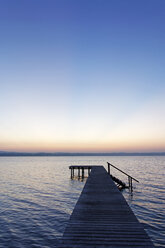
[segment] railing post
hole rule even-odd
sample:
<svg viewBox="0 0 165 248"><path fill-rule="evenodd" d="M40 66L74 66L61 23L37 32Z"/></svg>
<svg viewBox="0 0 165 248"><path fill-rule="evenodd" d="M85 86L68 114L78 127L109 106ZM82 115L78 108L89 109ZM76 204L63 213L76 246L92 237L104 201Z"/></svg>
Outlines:
<svg viewBox="0 0 165 248"><path fill-rule="evenodd" d="M132 182L132 177L131 180L131 193L133 191Z"/></svg>
<svg viewBox="0 0 165 248"><path fill-rule="evenodd" d="M132 193L133 190L132 181L132 177L128 176L129 190L130 188Z"/></svg>
<svg viewBox="0 0 165 248"><path fill-rule="evenodd" d="M108 173L110 176L110 163L106 163L108 164Z"/></svg>
<svg viewBox="0 0 165 248"><path fill-rule="evenodd" d="M130 176L128 176L128 183L130 189Z"/></svg>

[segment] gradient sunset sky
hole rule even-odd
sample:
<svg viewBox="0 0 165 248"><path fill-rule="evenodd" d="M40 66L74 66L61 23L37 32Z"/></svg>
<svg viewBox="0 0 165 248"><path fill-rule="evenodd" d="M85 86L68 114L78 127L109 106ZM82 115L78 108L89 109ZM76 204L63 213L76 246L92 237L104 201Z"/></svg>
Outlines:
<svg viewBox="0 0 165 248"><path fill-rule="evenodd" d="M0 150L12 151L89 152L142 152L165 151L165 0L159 0L15 0L0 0Z"/></svg>

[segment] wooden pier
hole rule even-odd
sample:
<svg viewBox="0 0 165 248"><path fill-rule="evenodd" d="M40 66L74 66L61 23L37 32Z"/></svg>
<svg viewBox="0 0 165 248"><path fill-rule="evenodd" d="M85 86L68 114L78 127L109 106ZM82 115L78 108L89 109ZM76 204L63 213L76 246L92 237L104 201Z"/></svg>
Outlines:
<svg viewBox="0 0 165 248"><path fill-rule="evenodd" d="M90 175L87 180L83 190L73 211L69 221L62 238L60 248L105 248L109 247L114 248L149 248L154 247L150 239L130 208L123 196L121 192L120 192L110 176L106 171L103 166L93 166L91 169Z"/></svg>

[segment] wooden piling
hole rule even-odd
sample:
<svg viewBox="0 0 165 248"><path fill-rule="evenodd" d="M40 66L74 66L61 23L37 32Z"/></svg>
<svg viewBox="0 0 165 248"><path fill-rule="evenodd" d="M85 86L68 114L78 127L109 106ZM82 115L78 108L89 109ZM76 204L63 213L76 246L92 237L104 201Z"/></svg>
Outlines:
<svg viewBox="0 0 165 248"><path fill-rule="evenodd" d="M90 168L88 168L88 177L90 174Z"/></svg>

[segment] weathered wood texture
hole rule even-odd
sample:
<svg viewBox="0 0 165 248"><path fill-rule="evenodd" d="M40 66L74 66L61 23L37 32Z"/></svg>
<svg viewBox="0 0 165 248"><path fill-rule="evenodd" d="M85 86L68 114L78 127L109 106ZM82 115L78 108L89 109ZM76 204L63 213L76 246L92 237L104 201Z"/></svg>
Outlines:
<svg viewBox="0 0 165 248"><path fill-rule="evenodd" d="M103 248L111 247L124 248L129 247L145 248L154 247L150 239L128 205L122 194L106 171L102 166L92 167L91 173L86 183L72 214L63 236L60 247L63 248L92 248L96 247Z"/></svg>

